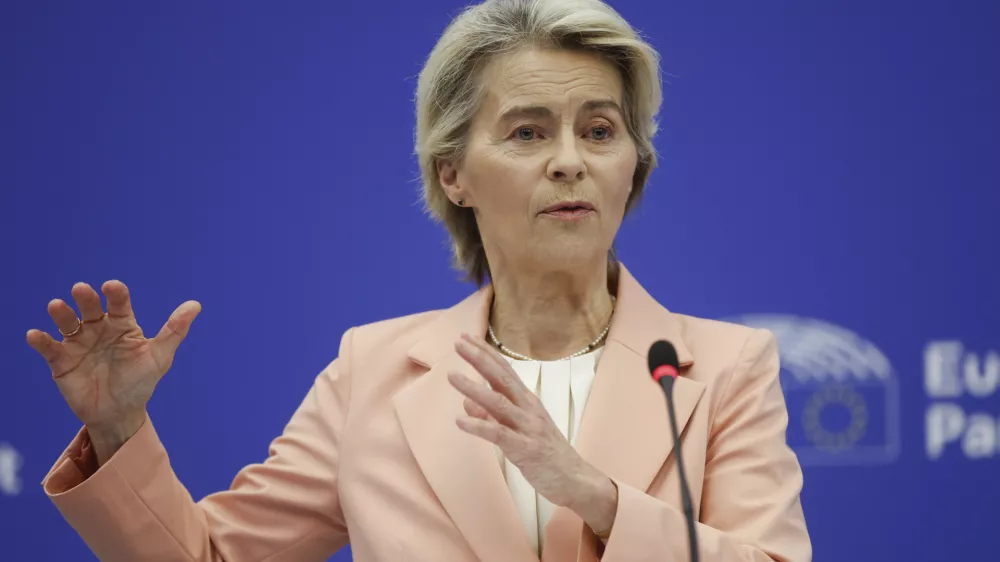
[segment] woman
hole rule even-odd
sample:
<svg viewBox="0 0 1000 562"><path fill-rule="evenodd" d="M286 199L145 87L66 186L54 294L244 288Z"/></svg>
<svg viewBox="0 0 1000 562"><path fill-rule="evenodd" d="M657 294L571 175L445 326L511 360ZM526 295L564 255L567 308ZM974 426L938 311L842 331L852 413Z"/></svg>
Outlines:
<svg viewBox="0 0 1000 562"><path fill-rule="evenodd" d="M64 397L85 426L44 480L44 490L102 560L322 561L349 541L358 561L434 560L455 561L685 560L689 556L663 396L646 369L645 353L656 339L673 341L683 370L674 390L686 469L691 484L702 560L808 560L812 554L800 504L801 470L784 440L787 417L778 381L775 340L766 332L673 314L654 301L612 254L612 244L625 212L637 203L656 160L651 142L660 98L657 56L614 11L596 0L496 0L472 7L450 25L428 59L419 81L417 139L427 207L453 237L456 263L482 288L453 307L353 328L344 335L337 358L323 371L263 463L243 468L229 489L195 503L174 474L144 407L201 307L194 301L182 304L154 339L144 338L131 310L127 287L116 280L103 284L107 313L96 291L81 283L71 289L81 317L61 299L48 304L63 341L33 329L26 339L48 362Z"/></svg>

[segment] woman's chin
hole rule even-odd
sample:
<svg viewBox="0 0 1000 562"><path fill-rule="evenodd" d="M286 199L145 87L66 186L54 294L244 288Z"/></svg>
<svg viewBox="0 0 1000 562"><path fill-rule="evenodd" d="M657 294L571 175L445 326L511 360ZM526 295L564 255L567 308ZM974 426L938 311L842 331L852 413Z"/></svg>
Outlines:
<svg viewBox="0 0 1000 562"><path fill-rule="evenodd" d="M598 248L591 242L573 241L576 243L564 244L548 244L543 248L538 248L535 257L535 261L545 266L555 269L572 269L600 262L606 258L608 249Z"/></svg>

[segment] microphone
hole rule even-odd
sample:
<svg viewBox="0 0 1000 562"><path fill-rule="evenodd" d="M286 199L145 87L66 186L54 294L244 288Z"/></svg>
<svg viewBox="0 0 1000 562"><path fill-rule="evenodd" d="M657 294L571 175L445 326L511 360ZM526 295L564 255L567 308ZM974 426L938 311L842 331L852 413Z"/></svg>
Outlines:
<svg viewBox="0 0 1000 562"><path fill-rule="evenodd" d="M680 482L682 506L687 525L691 562L699 562L699 557L693 507L689 488L685 473L672 393L675 380L679 373L679 362L676 350L672 344L662 339L653 343L648 353L648 364L651 375L660 385L666 397L672 437L674 454L676 458Z"/></svg>

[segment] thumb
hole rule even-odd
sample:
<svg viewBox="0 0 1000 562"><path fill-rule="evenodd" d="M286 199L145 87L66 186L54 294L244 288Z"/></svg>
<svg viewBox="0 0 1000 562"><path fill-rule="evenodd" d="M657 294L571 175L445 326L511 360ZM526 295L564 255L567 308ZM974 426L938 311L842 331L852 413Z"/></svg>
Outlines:
<svg viewBox="0 0 1000 562"><path fill-rule="evenodd" d="M159 364L164 365L169 365L180 343L185 339L194 320L201 311L201 304L196 301L187 301L179 306L170 316L167 321L152 341L154 353Z"/></svg>

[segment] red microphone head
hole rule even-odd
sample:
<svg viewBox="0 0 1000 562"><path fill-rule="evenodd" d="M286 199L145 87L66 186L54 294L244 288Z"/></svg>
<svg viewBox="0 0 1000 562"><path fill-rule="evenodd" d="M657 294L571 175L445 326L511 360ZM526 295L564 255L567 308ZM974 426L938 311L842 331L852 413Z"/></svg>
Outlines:
<svg viewBox="0 0 1000 562"><path fill-rule="evenodd" d="M658 383L662 377L676 378L679 373L679 362L676 350L670 342L664 340L660 340L653 343L648 354L648 364L651 375Z"/></svg>

